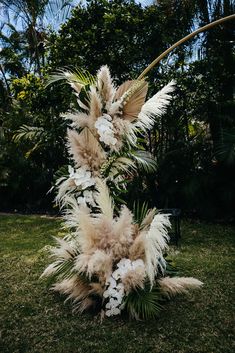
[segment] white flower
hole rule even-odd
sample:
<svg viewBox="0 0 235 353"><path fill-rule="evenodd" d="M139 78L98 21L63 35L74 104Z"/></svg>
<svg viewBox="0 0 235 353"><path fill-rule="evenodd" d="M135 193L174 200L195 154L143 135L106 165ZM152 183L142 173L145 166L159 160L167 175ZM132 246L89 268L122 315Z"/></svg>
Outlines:
<svg viewBox="0 0 235 353"><path fill-rule="evenodd" d="M106 311L106 315L109 316L107 317L117 315L121 313L121 310L118 308L113 308L111 309Z"/></svg>
<svg viewBox="0 0 235 353"><path fill-rule="evenodd" d="M87 204L93 207L97 206L96 205L94 197L94 192L90 190L86 190L83 192L83 196L79 196L77 199L77 201L79 205L83 205L86 206Z"/></svg>
<svg viewBox="0 0 235 353"><path fill-rule="evenodd" d="M107 145L109 146L113 146L117 143L117 139L114 136L114 134L112 120L111 116L107 114L104 114L104 115L98 118L95 124L95 126L97 130L100 137L99 140L103 142Z"/></svg>
<svg viewBox="0 0 235 353"><path fill-rule="evenodd" d="M144 263L142 259L138 259L134 261L126 258L122 258L117 265L117 268L108 279L106 282L107 288L103 295L104 298L109 298L109 300L106 304L106 312L105 312L107 316L118 315L121 311L123 306L122 302L125 294L124 287L123 283L121 281L128 271L137 269L139 267L145 267Z"/></svg>
<svg viewBox="0 0 235 353"><path fill-rule="evenodd" d="M91 177L91 172L86 169L87 168L83 166L75 170L70 166L69 166L68 170L70 179L74 180L74 182L76 185L78 187L83 190L84 189L85 189L88 187L95 185L95 179Z"/></svg>

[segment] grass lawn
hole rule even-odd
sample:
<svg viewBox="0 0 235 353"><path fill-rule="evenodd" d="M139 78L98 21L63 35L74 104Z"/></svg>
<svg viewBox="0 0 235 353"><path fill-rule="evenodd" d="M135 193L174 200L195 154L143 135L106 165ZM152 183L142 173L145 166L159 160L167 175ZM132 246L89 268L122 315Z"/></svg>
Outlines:
<svg viewBox="0 0 235 353"><path fill-rule="evenodd" d="M159 353L222 353L235 352L235 347L232 346L233 334L233 296L234 270L232 262L235 228L230 226L226 226L198 223L183 222L181 247L177 249L172 249L172 257L177 265L183 269L182 274L188 276L194 276L205 283L203 289L196 292L189 296L181 296L166 304L158 319L146 322L132 322L122 318L107 319L101 324L98 319L88 314L80 316L71 313L71 303L64 304L62 298L49 291L44 280L38 278L49 261L44 248L53 243L51 236L60 234L60 220L53 219L37 216L0 216L0 249L1 253L0 274L0 315L1 319L0 334L0 352L71 353L79 352L84 353L144 353L148 352Z"/></svg>

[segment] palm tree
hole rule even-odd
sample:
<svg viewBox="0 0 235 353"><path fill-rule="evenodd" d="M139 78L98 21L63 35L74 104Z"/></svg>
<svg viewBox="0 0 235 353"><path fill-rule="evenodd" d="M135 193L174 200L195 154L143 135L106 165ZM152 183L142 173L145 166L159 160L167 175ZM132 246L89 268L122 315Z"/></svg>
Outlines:
<svg viewBox="0 0 235 353"><path fill-rule="evenodd" d="M10 23L15 22L17 30L22 33L24 33L28 49L28 54L30 61L30 67L34 66L34 71L41 75L41 67L44 63L45 51L45 45L47 34L47 30L50 22L50 28L56 29L59 23L65 21L68 17L72 8L73 8L78 1L72 0L0 0L0 9L3 19L0 23L2 30L6 29L7 25Z"/></svg>

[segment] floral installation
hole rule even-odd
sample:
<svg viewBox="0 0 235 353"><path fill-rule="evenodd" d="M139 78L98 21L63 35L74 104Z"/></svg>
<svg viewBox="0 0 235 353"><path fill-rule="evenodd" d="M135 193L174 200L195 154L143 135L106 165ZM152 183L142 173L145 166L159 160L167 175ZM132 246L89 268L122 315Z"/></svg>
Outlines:
<svg viewBox="0 0 235 353"><path fill-rule="evenodd" d="M67 145L73 164L68 167L67 175L59 178L56 183L58 193L56 199L63 212L67 234L64 239L56 238L58 245L50 249L53 262L44 270L43 277L51 277L54 281L53 290L65 295L72 300L75 310L81 312L88 309L99 310L103 318L118 315L127 311L131 317L137 319L148 319L156 316L161 308L163 301L175 295L201 286L202 282L194 278L176 276L166 258L169 238L168 231L170 224L168 215L159 213L156 209L149 209L145 206L136 205L132 211L125 205L114 201L127 186L127 179L140 168L151 173L156 167L156 162L150 154L139 147L138 138L152 128L156 119L166 112L175 85L172 81L151 98L146 100L148 84L144 79L127 81L117 88L114 84L107 66L102 66L95 77L86 72L60 71L51 81L65 78L75 91L79 110L67 113L64 118L70 121L67 137Z"/></svg>

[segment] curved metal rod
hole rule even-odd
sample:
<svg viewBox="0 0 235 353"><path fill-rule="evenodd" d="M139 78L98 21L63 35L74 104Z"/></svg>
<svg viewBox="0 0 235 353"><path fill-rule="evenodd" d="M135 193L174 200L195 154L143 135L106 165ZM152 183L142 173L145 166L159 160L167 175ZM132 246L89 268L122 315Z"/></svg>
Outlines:
<svg viewBox="0 0 235 353"><path fill-rule="evenodd" d="M142 79L155 65L159 62L169 53L178 46L190 39L199 33L209 29L226 21L230 20L235 19L235 14L231 14L233 15L227 16L225 17L212 22L194 31L180 40L178 41L165 51L159 56L141 73L137 79Z"/></svg>

